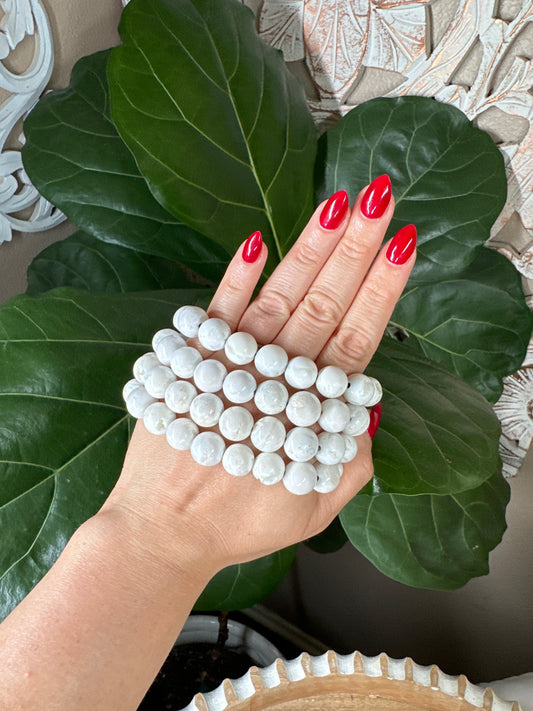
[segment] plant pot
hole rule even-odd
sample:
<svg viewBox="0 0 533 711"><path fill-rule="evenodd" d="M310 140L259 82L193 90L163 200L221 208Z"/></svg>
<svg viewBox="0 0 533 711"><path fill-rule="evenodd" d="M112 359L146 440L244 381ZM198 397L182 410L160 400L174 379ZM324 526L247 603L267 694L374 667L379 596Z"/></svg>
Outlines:
<svg viewBox="0 0 533 711"><path fill-rule="evenodd" d="M456 677L445 674L436 666L426 667L417 664L408 658L401 660L391 659L385 654L370 658L356 652L349 655L340 655L331 651L314 658L305 653L291 661L278 660L267 668L261 669L251 668L241 679L234 681L226 680L215 690L207 694L198 694L184 711L317 711L440 711L520 711L519 703L500 700L492 690L473 685L463 676Z"/></svg>
<svg viewBox="0 0 533 711"><path fill-rule="evenodd" d="M241 676L253 665L260 667L270 665L281 656L280 651L262 635L243 624L232 620L228 620L228 638L222 650L215 650L219 632L219 621L217 617L206 615L192 615L187 620L180 635L160 672L139 707L139 711L177 711L185 706L197 691L207 691L216 687L227 677L236 678Z"/></svg>

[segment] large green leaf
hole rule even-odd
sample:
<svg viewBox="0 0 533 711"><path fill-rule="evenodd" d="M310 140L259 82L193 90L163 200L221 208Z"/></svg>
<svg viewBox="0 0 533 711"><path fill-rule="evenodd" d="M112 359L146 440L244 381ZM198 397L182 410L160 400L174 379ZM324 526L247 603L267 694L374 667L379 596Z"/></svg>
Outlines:
<svg viewBox="0 0 533 711"><path fill-rule="evenodd" d="M482 248L472 263L455 278L424 286L414 286L405 291L395 309L392 322L411 336L402 345L414 349L456 373L476 388L491 402L495 402L501 393L503 377L517 370L523 362L533 326L533 315L525 302L519 273L504 256L493 250Z"/></svg>
<svg viewBox="0 0 533 711"><path fill-rule="evenodd" d="M193 287L199 287L189 282L178 263L162 258L128 249L119 245L109 244L83 232L78 232L64 240L54 243L41 252L33 261L28 270L28 287L26 293L33 296L60 286L68 286L95 292L110 293Z"/></svg>
<svg viewBox="0 0 533 711"><path fill-rule="evenodd" d="M354 198L363 186L382 173L390 174L396 205L395 213L387 237L407 223L415 223L419 235L417 260L410 282L432 282L457 274L472 261L477 251L489 237L490 230L506 199L506 179L503 157L489 136L475 127L459 109L424 97L376 98L355 108L321 138L320 152L325 165L325 175L318 192L322 198L343 187Z"/></svg>
<svg viewBox="0 0 533 711"><path fill-rule="evenodd" d="M391 339L384 338L368 369L368 373L379 379L383 387L383 415L373 446L376 485L380 491L397 494L444 494L472 489L486 480L499 466L498 442L500 431L499 422L487 401L462 379Z"/></svg>
<svg viewBox="0 0 533 711"><path fill-rule="evenodd" d="M316 148L316 131L306 104L303 88L287 69L280 52L266 45L257 37L253 13L238 0L135 0L124 11L120 27L123 44L112 51L108 67L113 120L133 154L156 199L179 219L233 251L252 230L260 229L270 248L270 268L276 263L299 233L313 209L313 166Z"/></svg>
<svg viewBox="0 0 533 711"><path fill-rule="evenodd" d="M500 541L505 530L505 507L510 497L509 486L499 472L473 490L447 496L429 495L409 496L398 494L365 491L356 496L342 511L340 517L349 539L377 568L390 577L408 585L433 589L453 589L464 585L471 577L488 574L488 554Z"/></svg>
<svg viewBox="0 0 533 711"><path fill-rule="evenodd" d="M109 50L81 59L73 70L70 88L46 94L38 103L25 122L26 144L23 151L24 166L36 187L47 199L60 208L75 225L105 241L123 245L132 249L176 260L215 282L219 279L229 258L228 253L217 244L182 224L154 199L139 171L132 155L119 136L110 118L106 69Z"/></svg>
<svg viewBox="0 0 533 711"><path fill-rule="evenodd" d="M293 563L296 552L296 546L291 546L275 553L250 562L229 567L219 572L210 582L194 606L196 610L225 610L229 611L248 607L261 601L265 596L274 591L286 574Z"/></svg>
<svg viewBox="0 0 533 711"><path fill-rule="evenodd" d="M132 361L150 347L150 338L154 331L169 324L176 305L206 301L205 290L181 290L140 294L97 295L62 287L39 298L16 297L0 308L0 531L0 617L5 616L38 581L54 561L75 529L99 508L118 477L126 449L131 421L125 411L121 396L122 385L131 375Z"/></svg>

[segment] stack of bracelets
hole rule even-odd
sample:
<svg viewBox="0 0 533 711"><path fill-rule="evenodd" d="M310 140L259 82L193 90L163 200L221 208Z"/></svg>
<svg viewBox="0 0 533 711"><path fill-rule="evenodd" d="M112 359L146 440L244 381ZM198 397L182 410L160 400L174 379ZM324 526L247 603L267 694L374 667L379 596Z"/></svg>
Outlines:
<svg viewBox="0 0 533 711"><path fill-rule="evenodd" d="M134 378L124 386L123 395L129 413L136 418L142 418L146 429L153 434L165 435L169 445L177 450L188 450L199 465L210 466L220 463L229 474L239 477L250 473L265 485L272 485L281 481L290 492L300 495L312 492L328 493L337 487L343 471L343 464L352 460L358 451L355 437L367 431L370 419L368 410L381 400L382 390L378 380L363 374L347 375L341 368L329 365L318 370L314 360L301 356L290 358L284 349L274 343L259 347L253 335L243 332L231 333L231 329L223 320L209 317L204 310L196 306L183 306L176 311L173 320L174 329L163 329L155 333L152 342L153 351L142 355L133 366ZM228 362L237 366L254 366L256 374L241 368L229 370L217 357L205 359L198 349L188 344L187 339L196 339L204 350L215 353L223 351ZM253 403L261 415L257 421L245 405ZM283 414L288 426L278 417Z"/></svg>

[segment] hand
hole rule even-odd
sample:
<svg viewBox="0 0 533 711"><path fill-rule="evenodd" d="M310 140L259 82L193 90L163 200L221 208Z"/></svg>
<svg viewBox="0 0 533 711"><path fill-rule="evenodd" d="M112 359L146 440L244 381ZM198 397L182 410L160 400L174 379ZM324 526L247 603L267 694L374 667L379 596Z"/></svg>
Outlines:
<svg viewBox="0 0 533 711"><path fill-rule="evenodd" d="M359 195L350 212L346 193L338 193L319 206L294 246L273 273L253 302L249 303L267 258L267 246L248 241L237 251L208 309L209 315L224 319L234 330L249 331L260 344L278 343L291 355L305 355L317 361L317 365L335 364L349 373L363 371L373 356L414 263L416 231L411 227L402 230L390 243L379 249L394 209L393 198L382 211L389 197L386 181L378 179ZM188 452L175 452L162 437L149 434L140 421L135 428L120 478L103 511L125 511L143 524L138 530L145 546L149 539L170 562L176 554L175 546L188 546L191 557L201 559L213 574L227 565L254 559L319 533L372 477L371 439L367 434L358 437L358 455L345 468L339 487L330 494L311 493L300 497L288 492L282 483L265 487L251 475L235 479L220 466L208 468L196 464ZM152 539L146 533L149 529L157 533Z"/></svg>

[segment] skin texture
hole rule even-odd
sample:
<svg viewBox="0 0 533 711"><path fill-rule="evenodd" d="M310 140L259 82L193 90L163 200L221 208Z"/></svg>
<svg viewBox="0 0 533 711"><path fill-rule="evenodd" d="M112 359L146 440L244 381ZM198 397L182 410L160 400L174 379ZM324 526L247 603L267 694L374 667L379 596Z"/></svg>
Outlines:
<svg viewBox="0 0 533 711"><path fill-rule="evenodd" d="M345 469L340 485L333 493L293 496L281 483L267 488L250 476L233 478L219 466L208 469L195 464L188 452L175 452L163 438L149 434L140 421L135 429L118 482L100 512L78 530L48 574L0 626L0 708L12 711L71 711L134 711L167 655L197 597L213 575L225 566L259 557L319 533L372 476L371 441L367 434L358 437L358 455ZM242 245L230 264L210 306L208 314L225 319L233 329L251 332L260 343L277 342L291 354L308 355L320 365L335 364L350 372L363 371L373 355L414 263L415 253L402 265L392 265L386 258L387 245L379 249L394 208L393 199L379 220L366 218L359 209L364 190L335 230L324 230L318 221L325 203L319 206L299 239L254 300L249 303L267 257L266 245L253 263L242 260ZM271 526L272 511L276 511L276 527Z"/></svg>

